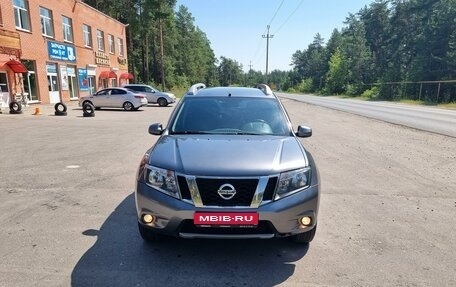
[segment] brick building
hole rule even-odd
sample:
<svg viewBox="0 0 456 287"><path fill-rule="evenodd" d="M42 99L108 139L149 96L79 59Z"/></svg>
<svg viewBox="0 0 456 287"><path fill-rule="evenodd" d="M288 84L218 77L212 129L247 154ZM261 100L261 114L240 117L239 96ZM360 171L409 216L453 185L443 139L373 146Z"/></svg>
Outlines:
<svg viewBox="0 0 456 287"><path fill-rule="evenodd" d="M132 75L128 73L125 25L78 0L61 0L57 1L39 0L0 0L0 104L4 107L8 107L9 103L22 95L27 98L29 103L46 103L67 102L73 100L105 87L122 85L132 79Z"/></svg>

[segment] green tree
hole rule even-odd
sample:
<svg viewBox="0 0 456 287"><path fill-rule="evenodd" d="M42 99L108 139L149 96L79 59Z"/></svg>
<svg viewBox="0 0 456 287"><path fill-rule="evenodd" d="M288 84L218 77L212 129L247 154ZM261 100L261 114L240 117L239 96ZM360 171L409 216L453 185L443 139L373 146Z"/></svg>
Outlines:
<svg viewBox="0 0 456 287"><path fill-rule="evenodd" d="M325 87L328 92L332 94L340 94L345 93L346 89L348 70L347 63L339 48L332 55L329 64L329 70L326 76L326 83Z"/></svg>
<svg viewBox="0 0 456 287"><path fill-rule="evenodd" d="M225 86L239 85L243 83L243 76L242 65L236 61L222 56L220 59L220 63L217 69L220 85Z"/></svg>

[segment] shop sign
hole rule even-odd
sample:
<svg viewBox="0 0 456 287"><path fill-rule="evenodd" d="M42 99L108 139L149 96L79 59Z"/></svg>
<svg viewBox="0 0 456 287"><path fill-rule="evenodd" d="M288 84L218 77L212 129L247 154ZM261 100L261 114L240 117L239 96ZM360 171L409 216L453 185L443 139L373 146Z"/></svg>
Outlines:
<svg viewBox="0 0 456 287"><path fill-rule="evenodd" d="M48 41L48 51L49 57L50 59L63 61L74 62L76 61L76 57L75 48L72 46L55 42L51 41Z"/></svg>
<svg viewBox="0 0 456 287"><path fill-rule="evenodd" d="M15 55L19 58L21 53L21 50L20 37L19 33L0 29L0 53Z"/></svg>
<svg viewBox="0 0 456 287"><path fill-rule="evenodd" d="M121 69L125 69L127 65L127 60L126 58L118 57L117 56L117 61Z"/></svg>
<svg viewBox="0 0 456 287"><path fill-rule="evenodd" d="M106 66L110 66L110 59L108 55L102 52L98 51L96 51L95 54L95 63L98 65Z"/></svg>
<svg viewBox="0 0 456 287"><path fill-rule="evenodd" d="M79 87L79 88L81 91L85 91L89 90L88 81L87 69L78 68Z"/></svg>

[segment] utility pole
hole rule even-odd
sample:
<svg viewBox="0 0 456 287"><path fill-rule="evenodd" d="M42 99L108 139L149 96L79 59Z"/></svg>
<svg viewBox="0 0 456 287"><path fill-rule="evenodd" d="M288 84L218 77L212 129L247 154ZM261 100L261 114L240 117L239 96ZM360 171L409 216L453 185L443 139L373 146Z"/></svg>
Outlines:
<svg viewBox="0 0 456 287"><path fill-rule="evenodd" d="M269 33L270 25L268 25L267 28L267 35L262 35L262 37L267 39L267 43L266 56L266 80L267 82L268 72L268 62L269 46L269 39L274 37L274 35L270 35Z"/></svg>
<svg viewBox="0 0 456 287"><path fill-rule="evenodd" d="M249 68L249 72L253 70L252 69L253 66L250 60Z"/></svg>

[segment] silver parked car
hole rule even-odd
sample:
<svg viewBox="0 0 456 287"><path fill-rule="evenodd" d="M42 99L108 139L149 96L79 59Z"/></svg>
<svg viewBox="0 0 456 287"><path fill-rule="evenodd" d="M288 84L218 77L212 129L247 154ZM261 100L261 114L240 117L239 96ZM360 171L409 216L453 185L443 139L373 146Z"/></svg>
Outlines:
<svg viewBox="0 0 456 287"><path fill-rule="evenodd" d="M89 96L81 97L79 100L79 106L83 106L87 103L92 104L97 110L103 107L110 108L122 108L128 111L136 110L143 106L147 106L147 100L144 95L128 89L118 87L109 88L103 89Z"/></svg>
<svg viewBox="0 0 456 287"><path fill-rule="evenodd" d="M148 101L148 103L153 104L158 103L159 106L164 107L172 103L176 103L176 98L174 94L165 92L162 92L155 88L149 85L141 84L128 84L123 86L124 87L141 93L145 95Z"/></svg>
<svg viewBox="0 0 456 287"><path fill-rule="evenodd" d="M187 238L260 238L289 237L297 242L307 243L312 241L316 232L320 193L319 175L314 160L298 139L312 136L310 127L300 126L293 132L290 120L281 102L265 84L254 88L228 87L205 88L204 84L193 85L175 108L167 126L157 123L149 126L149 133L160 136L157 142L145 154L138 169L135 196L139 230L142 238L150 242L166 235Z"/></svg>

